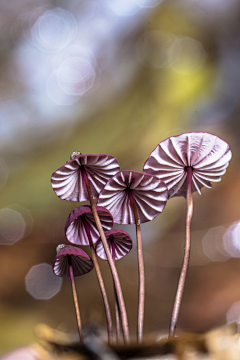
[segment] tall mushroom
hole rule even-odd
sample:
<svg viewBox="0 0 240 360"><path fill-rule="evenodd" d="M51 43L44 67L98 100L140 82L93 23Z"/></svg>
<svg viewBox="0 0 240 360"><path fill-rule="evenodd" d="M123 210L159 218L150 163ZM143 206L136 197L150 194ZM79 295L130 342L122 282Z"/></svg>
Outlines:
<svg viewBox="0 0 240 360"><path fill-rule="evenodd" d="M195 132L191 133L185 133L178 136L171 137L159 143L150 155L145 164L143 169L147 173L155 175L166 182L169 192L169 198L176 196L185 196L187 200L186 233L186 241L183 264L176 294L170 326L170 337L174 336L177 321L179 313L190 256L190 228L193 210L192 192L198 191L200 195L202 186L212 188L211 181L215 182L219 182L227 167L232 156L230 146L224 141L218 137L209 133Z"/></svg>
<svg viewBox="0 0 240 360"><path fill-rule="evenodd" d="M129 341L129 332L127 315L120 282L116 268L111 256L103 230L96 210L96 206L93 199L97 198L99 193L106 183L120 168L119 164L116 158L111 155L101 154L97 155L91 154L86 154L84 155L77 151L76 151L71 154L71 160L56 170L52 175L51 181L52 187L58 197L65 200L74 201L85 201L89 200L97 227L101 237L107 255L115 285L118 298L122 321L124 339L127 344Z"/></svg>
<svg viewBox="0 0 240 360"><path fill-rule="evenodd" d="M82 331L80 313L78 303L76 290L75 286L74 277L78 276L83 275L91 271L94 266L91 259L82 249L67 245L62 244L57 247L57 254L54 259L53 264L53 271L55 275L62 277L70 277L72 288L75 307L77 320L78 329L80 340L82 342Z"/></svg>
<svg viewBox="0 0 240 360"><path fill-rule="evenodd" d="M100 288L104 304L107 322L108 334L108 339L109 343L112 343L113 332L111 314L108 299L100 269L94 247L94 243L98 240L99 234L94 218L92 211L90 206L86 205L85 206L81 206L73 210L70 214L67 220L65 228L65 235L69 242L76 245L89 245L91 250L91 254ZM101 207L95 206L97 211L104 231L107 231L111 229L113 224L113 220L112 216L109 211Z"/></svg>
<svg viewBox="0 0 240 360"><path fill-rule="evenodd" d="M145 285L144 264L142 250L141 234L140 223L142 223L153 220L156 216L162 212L166 204L168 193L165 183L155 176L134 171L124 170L126 171L120 171L109 180L101 192L99 196L98 204L108 209L112 214L115 223L122 224L135 224L136 226L137 249L138 255L139 283L139 294L138 317L137 334L138 342L142 342L144 313Z"/></svg>
<svg viewBox="0 0 240 360"><path fill-rule="evenodd" d="M128 233L122 230L115 229L107 232L105 234L109 247L112 257L114 262L122 258L128 254L132 248L132 240ZM114 285L115 301L116 326L117 342L120 342L120 325L119 310L119 306L117 300L115 287ZM95 249L97 256L104 260L107 260L106 254L100 237L96 244Z"/></svg>

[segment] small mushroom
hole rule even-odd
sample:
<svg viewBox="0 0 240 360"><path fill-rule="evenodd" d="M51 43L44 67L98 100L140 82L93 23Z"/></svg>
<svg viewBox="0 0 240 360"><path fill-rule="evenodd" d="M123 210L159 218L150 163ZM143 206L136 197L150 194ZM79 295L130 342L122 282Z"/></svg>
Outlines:
<svg viewBox="0 0 240 360"><path fill-rule="evenodd" d="M70 277L72 288L75 307L77 320L78 329L80 340L82 342L82 333L80 313L78 303L76 290L75 286L74 277L83 275L91 271L94 266L91 259L82 249L74 247L69 245L62 244L57 246L57 254L54 259L52 267L55 275L62 277Z"/></svg>
<svg viewBox="0 0 240 360"><path fill-rule="evenodd" d="M139 273L139 297L137 334L138 342L142 342L144 313L145 287L145 283L144 266L142 250L141 234L140 223L152 220L159 214L162 212L166 204L168 196L168 191L165 183L155 176L134 171L125 170L117 173L109 180L99 195L98 205L106 208L111 212L115 223L122 224L136 224L136 231L138 255Z"/></svg>
<svg viewBox="0 0 240 360"><path fill-rule="evenodd" d="M71 212L68 217L65 228L65 234L69 242L73 244L83 246L87 246L91 244L89 243L95 244L99 237L99 232L96 225L91 206L87 205L82 205ZM113 224L113 218L110 212L106 209L96 205L96 209L102 225L104 232L108 231L112 228Z"/></svg>
<svg viewBox="0 0 240 360"><path fill-rule="evenodd" d="M202 186L212 188L211 182L217 182L221 181L221 176L225 173L232 155L229 145L223 140L213 134L198 132L184 133L180 135L171 137L159 143L150 155L145 163L143 171L156 176L165 181L169 191L169 198L176 196L185 196L187 200L186 233L186 240L183 264L176 294L170 326L170 337L174 336L175 330L180 308L190 256L190 228L193 210L192 192L198 191L200 195Z"/></svg>
<svg viewBox="0 0 240 360"><path fill-rule="evenodd" d="M126 232L122 230L117 229L113 229L105 233L105 234L111 254L114 261L119 260L128 254L132 248L132 240L129 234ZM102 243L101 238L99 238L96 244L95 249L97 256L104 260L108 260Z"/></svg>
<svg viewBox="0 0 240 360"><path fill-rule="evenodd" d="M115 229L107 232L105 234L109 247L112 257L114 262L122 258L128 254L132 248L132 240L128 233L122 230ZM116 324L116 328L117 342L120 342L121 336L120 325L119 306L117 300L116 291L114 285L115 301L115 308ZM108 260L100 237L96 244L95 249L97 256L104 260Z"/></svg>
<svg viewBox="0 0 240 360"><path fill-rule="evenodd" d="M77 208L72 211L69 216L66 223L65 230L65 235L69 242L76 245L86 245L90 246L91 254L94 265L96 272L104 304L107 322L108 334L108 339L109 343L112 343L113 332L112 327L112 322L110 308L106 291L104 283L93 244L97 241L99 237L99 233L97 228L91 208L88 204ZM109 211L101 207L97 206L96 207L103 229L106 231L111 229L113 225L113 220L112 216Z"/></svg>

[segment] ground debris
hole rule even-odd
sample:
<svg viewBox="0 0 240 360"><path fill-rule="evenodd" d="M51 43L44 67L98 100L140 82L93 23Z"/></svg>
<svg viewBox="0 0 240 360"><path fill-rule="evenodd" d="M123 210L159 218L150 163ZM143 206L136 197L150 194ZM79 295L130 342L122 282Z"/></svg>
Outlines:
<svg viewBox="0 0 240 360"><path fill-rule="evenodd" d="M156 336L151 340L148 335L148 341L140 345L136 343L132 343L129 345L119 345L115 344L110 346L106 343L105 337L102 329L95 324L88 325L84 330L84 344L79 344L76 333L67 333L52 329L46 325L40 324L36 327L35 332L38 339L38 345L35 346L35 351L38 355L35 360L112 360L133 359L138 360L142 359L169 360L240 360L240 350L239 335L236 322L212 330L205 333L183 332L179 331L173 339L168 339L167 336Z"/></svg>

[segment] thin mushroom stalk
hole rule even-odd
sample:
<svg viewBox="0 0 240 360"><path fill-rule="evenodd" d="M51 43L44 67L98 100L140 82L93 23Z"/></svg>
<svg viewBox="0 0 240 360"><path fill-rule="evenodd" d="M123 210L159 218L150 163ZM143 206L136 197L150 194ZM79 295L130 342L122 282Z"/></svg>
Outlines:
<svg viewBox="0 0 240 360"><path fill-rule="evenodd" d="M68 255L67 254L68 263L69 273L72 289L74 301L77 322L78 330L80 341L81 343L83 340L82 333L82 329L80 313L78 304L78 300L76 290L74 278L73 274L73 270L71 261L71 257Z"/></svg>
<svg viewBox="0 0 240 360"><path fill-rule="evenodd" d="M189 265L190 255L190 249L191 245L190 232L191 222L193 211L192 188L192 168L187 166L187 204L186 227L186 238L185 245L184 258L180 276L176 293L173 310L171 318L170 328L169 333L169 337L174 337L177 322L180 308L183 294L186 277Z"/></svg>
<svg viewBox="0 0 240 360"><path fill-rule="evenodd" d="M97 276L104 304L106 317L107 321L108 336L108 340L109 344L112 344L113 340L113 329L110 308L106 291L105 287L100 268L98 262L94 247L89 229L88 224L84 221L84 225L89 241L90 248L91 252L92 260L93 261Z"/></svg>
<svg viewBox="0 0 240 360"><path fill-rule="evenodd" d="M140 221L135 201L130 191L129 190L128 194L130 202L134 215L136 227L137 249L138 261L139 283L139 287L138 308L137 331L137 338L139 343L143 342L142 341L143 335L144 310L145 296L145 280L144 267L143 254L142 247L141 234Z"/></svg>
<svg viewBox="0 0 240 360"><path fill-rule="evenodd" d="M127 315L124 300L120 282L116 268L109 249L107 242L99 217L97 213L96 206L93 199L92 193L89 182L88 177L84 169L82 168L81 170L88 194L90 203L94 217L102 242L106 253L112 274L115 285L120 311L122 322L123 335L125 343L129 343L130 339L129 338L129 331Z"/></svg>
<svg viewBox="0 0 240 360"><path fill-rule="evenodd" d="M117 343L120 343L121 341L121 333L120 320L120 316L119 305L116 291L115 284L112 285L114 285L114 289L115 307L115 312L116 330L116 339ZM115 246L113 242L111 242L112 254L113 260L115 265L116 254L115 253Z"/></svg>
<svg viewBox="0 0 240 360"><path fill-rule="evenodd" d="M116 340L117 344L121 343L121 334L120 317L120 313L118 301L115 285L114 284L114 289L115 305L115 313L116 329Z"/></svg>

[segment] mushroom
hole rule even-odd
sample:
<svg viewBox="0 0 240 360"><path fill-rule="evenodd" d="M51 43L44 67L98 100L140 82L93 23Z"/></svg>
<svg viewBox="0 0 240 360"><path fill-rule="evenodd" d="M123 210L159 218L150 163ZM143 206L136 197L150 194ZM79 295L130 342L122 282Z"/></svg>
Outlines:
<svg viewBox="0 0 240 360"><path fill-rule="evenodd" d="M132 248L132 240L128 233L122 230L115 229L107 232L105 234L109 247L112 257L114 262L122 258L128 254ZM117 342L120 342L120 327L119 306L117 300L116 291L114 285L115 301L116 328ZM104 260L108 260L100 237L96 244L95 249L97 256Z"/></svg>
<svg viewBox="0 0 240 360"><path fill-rule="evenodd" d="M82 333L80 313L78 303L77 295L75 286L74 277L83 275L91 271L94 266L91 259L82 249L74 247L70 245L60 244L57 248L57 254L54 259L52 267L55 275L62 277L70 277L72 288L75 307L77 320L78 329L80 340L82 342Z"/></svg>
<svg viewBox="0 0 240 360"><path fill-rule="evenodd" d="M105 233L105 234L111 254L114 261L119 260L128 254L132 248L132 240L129 234L123 230L115 229L114 229ZM102 243L101 239L100 237L96 243L95 249L97 256L103 260L108 260Z"/></svg>
<svg viewBox="0 0 240 360"><path fill-rule="evenodd" d="M110 177L120 170L119 164L116 158L111 155L102 154L98 155L90 154L83 155L78 151L74 151L70 157L72 159L58 169L52 174L51 182L53 189L57 195L62 199L73 201L84 201L89 200L97 227L104 245L114 280L120 308L125 342L129 343L129 332L127 315L123 296L120 282L116 268L111 256L103 230L96 210L96 206L93 199L98 197L98 194Z"/></svg>
<svg viewBox="0 0 240 360"><path fill-rule="evenodd" d="M99 238L99 232L96 225L91 206L87 205L82 205L71 212L68 217L65 228L65 234L69 242L70 242L76 245L87 246L89 245L89 242L96 243ZM113 218L110 212L106 209L96 205L96 209L102 225L104 232L108 231L112 228L113 224ZM90 238L88 235L88 230L90 233Z"/></svg>
<svg viewBox="0 0 240 360"><path fill-rule="evenodd" d="M69 242L76 245L90 245L92 259L94 264L104 304L107 322L108 334L108 340L111 344L113 335L111 314L108 300L107 295L105 288L104 283L93 244L97 241L99 237L99 233L97 228L91 208L88 204L77 208L72 211L69 216L66 223L65 230L65 235ZM113 224L113 220L112 216L109 211L101 207L95 206L97 211L104 231L110 230Z"/></svg>
<svg viewBox="0 0 240 360"><path fill-rule="evenodd" d="M72 201L76 201L80 202L89 200L89 189L93 199L97 199L99 193L106 183L120 168L119 164L116 158L111 155L103 154L96 155L94 154L82 154L75 150L70 157L70 161L67 161L64 165L59 168L52 174L51 181L52 187L58 197L65 200Z"/></svg>
<svg viewBox="0 0 240 360"><path fill-rule="evenodd" d="M200 195L202 186L212 188L211 182L219 182L227 167L232 156L230 146L224 141L218 137L209 133L197 132L191 133L184 133L180 135L171 137L159 143L150 155L143 168L144 172L155 175L166 182L169 192L169 198L176 196L182 196L186 197L187 203L186 230L186 241L183 264L176 294L171 321L169 334L172 338L174 335L180 308L189 261L190 255L190 228L193 210L192 192L198 191Z"/></svg>
<svg viewBox="0 0 240 360"><path fill-rule="evenodd" d="M155 176L134 171L126 170L124 171L120 171L111 178L100 193L98 202L99 206L103 206L111 212L115 223L122 224L136 224L136 230L139 276L139 294L138 317L137 334L138 342L142 342L144 311L145 285L144 266L143 259L140 224L152 220L164 210L168 196L168 191L165 183Z"/></svg>

